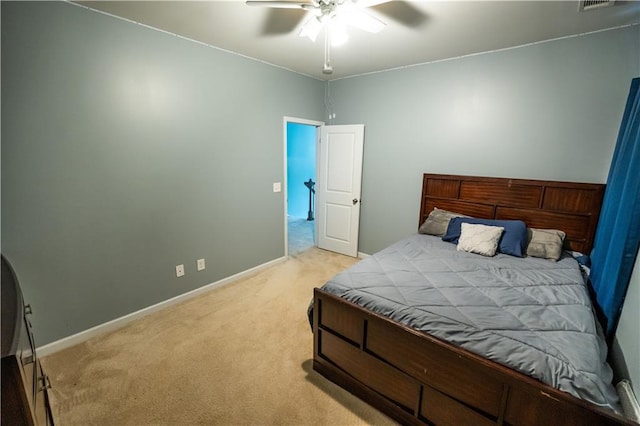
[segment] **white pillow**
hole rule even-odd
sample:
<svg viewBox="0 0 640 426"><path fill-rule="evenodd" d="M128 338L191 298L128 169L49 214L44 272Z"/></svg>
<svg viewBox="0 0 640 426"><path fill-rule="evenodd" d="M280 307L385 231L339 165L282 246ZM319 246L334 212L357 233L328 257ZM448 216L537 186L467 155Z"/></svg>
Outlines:
<svg viewBox="0 0 640 426"><path fill-rule="evenodd" d="M474 253L486 256L495 256L499 241L504 231L504 227L490 226L479 224L475 224L461 223L461 232L457 246L457 250Z"/></svg>

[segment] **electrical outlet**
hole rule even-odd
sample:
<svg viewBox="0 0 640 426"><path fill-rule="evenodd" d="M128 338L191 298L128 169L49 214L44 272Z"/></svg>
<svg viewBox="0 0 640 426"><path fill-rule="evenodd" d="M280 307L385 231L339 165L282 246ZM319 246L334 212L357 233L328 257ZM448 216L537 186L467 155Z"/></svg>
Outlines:
<svg viewBox="0 0 640 426"><path fill-rule="evenodd" d="M181 277L185 275L184 266L185 265L181 264L176 266L176 275L177 277Z"/></svg>
<svg viewBox="0 0 640 426"><path fill-rule="evenodd" d="M205 269L205 259L198 259L197 262L197 271L201 271Z"/></svg>
<svg viewBox="0 0 640 426"><path fill-rule="evenodd" d="M273 191L274 193L281 192L281 183L279 182L274 182L273 185Z"/></svg>

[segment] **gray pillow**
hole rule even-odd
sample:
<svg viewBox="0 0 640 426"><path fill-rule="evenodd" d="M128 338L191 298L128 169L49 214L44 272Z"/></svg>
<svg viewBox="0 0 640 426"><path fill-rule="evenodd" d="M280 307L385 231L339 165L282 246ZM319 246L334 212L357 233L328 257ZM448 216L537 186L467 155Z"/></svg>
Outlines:
<svg viewBox="0 0 640 426"><path fill-rule="evenodd" d="M430 213L428 217L419 228L419 233L433 235L442 237L446 233L450 220L455 217L468 217L461 214L440 209L434 208Z"/></svg>
<svg viewBox="0 0 640 426"><path fill-rule="evenodd" d="M527 247L526 254L529 256L543 258L557 261L562 254L564 239L566 235L563 231L551 229L542 229L528 228L527 232L528 232L529 241Z"/></svg>

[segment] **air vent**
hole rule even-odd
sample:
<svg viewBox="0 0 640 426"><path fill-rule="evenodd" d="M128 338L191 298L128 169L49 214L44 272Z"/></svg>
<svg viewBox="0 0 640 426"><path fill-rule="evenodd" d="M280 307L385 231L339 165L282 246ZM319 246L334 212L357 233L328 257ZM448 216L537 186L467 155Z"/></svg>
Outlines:
<svg viewBox="0 0 640 426"><path fill-rule="evenodd" d="M581 0L579 3L579 11L588 11L598 9L604 7L614 6L615 0Z"/></svg>

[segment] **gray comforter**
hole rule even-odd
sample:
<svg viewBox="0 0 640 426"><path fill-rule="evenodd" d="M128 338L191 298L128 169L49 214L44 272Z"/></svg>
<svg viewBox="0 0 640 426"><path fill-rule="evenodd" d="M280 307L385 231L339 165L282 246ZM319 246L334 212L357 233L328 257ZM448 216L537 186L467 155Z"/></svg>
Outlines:
<svg viewBox="0 0 640 426"><path fill-rule="evenodd" d="M323 286L325 290L392 319L445 340L526 374L573 395L619 412L618 397L611 383L612 373L606 361L606 346L598 331L584 280L577 262L566 254L558 262L530 257L520 258L502 254L490 257L456 251L456 246L435 237L417 234L390 246L337 275Z"/></svg>

